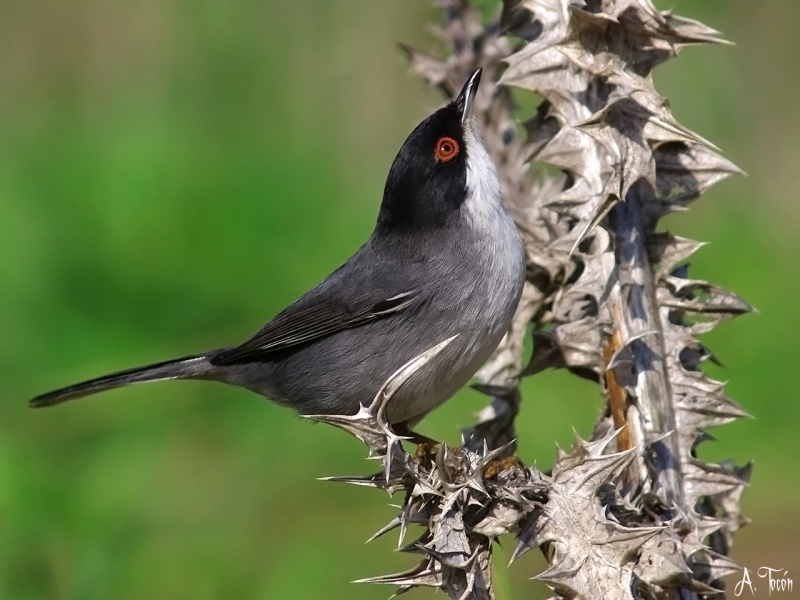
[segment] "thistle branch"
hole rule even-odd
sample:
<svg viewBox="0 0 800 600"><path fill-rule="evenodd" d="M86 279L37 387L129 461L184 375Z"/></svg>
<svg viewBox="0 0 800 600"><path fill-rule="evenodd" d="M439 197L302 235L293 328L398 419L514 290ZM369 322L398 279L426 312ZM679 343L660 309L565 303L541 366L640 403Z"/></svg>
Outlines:
<svg viewBox="0 0 800 600"><path fill-rule="evenodd" d="M485 25L468 0L441 0L445 25L433 31L450 52L444 61L405 47L413 70L450 97L476 66L485 68L475 110L488 152L497 166L504 198L516 221L527 251L527 282L511 327L492 358L479 373L476 387L491 399L458 448L422 446L411 456L384 421L380 410L401 381L389 380L374 404L352 417L316 417L356 434L383 463L383 471L372 476L333 479L405 494L400 514L375 535L399 528L401 549L422 555L420 565L403 573L361 581L398 585L398 594L423 585L440 588L451 598L493 600L490 558L494 539L510 532L520 539L513 558L540 547L550 566L537 577L563 598L692 598L722 590L720 578L738 568L727 556L735 531L746 522L738 506L752 466L706 463L697 456L697 445L709 437L703 431L747 415L699 365L716 358L696 337L732 317L752 309L738 296L702 280L689 279L685 260L703 244L655 230L662 216L686 207L713 184L738 171L713 145L678 123L652 84L651 70L690 44L721 43L719 33L697 22L655 9L650 0L505 0L499 13ZM563 368L599 384L609 403L588 442L577 436L570 453L559 450L550 476L525 466L514 454L521 379L549 368ZM510 88L537 93L543 99L533 117L520 124ZM403 545L408 525L421 524L425 532L411 544ZM522 357L527 331L533 330L534 351L527 364ZM400 370L407 375L426 360L427 353ZM530 168L540 162L556 168L555 176Z"/></svg>

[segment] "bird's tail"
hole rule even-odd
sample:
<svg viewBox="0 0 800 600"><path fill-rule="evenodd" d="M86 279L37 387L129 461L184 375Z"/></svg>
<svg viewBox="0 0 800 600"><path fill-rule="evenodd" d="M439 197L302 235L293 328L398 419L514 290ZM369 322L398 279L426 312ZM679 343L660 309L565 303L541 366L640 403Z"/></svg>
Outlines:
<svg viewBox="0 0 800 600"><path fill-rule="evenodd" d="M104 376L40 395L29 401L29 406L35 408L51 406L107 390L131 384L152 381L175 379L201 379L214 369L210 362L210 358L215 354L213 353L186 357L117 372Z"/></svg>

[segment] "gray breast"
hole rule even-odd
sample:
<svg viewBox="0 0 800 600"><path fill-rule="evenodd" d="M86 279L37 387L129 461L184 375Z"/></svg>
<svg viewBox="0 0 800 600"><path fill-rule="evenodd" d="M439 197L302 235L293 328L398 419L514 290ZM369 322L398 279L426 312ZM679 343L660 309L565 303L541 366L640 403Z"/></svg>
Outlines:
<svg viewBox="0 0 800 600"><path fill-rule="evenodd" d="M465 385L496 348L509 326L522 292L525 268L523 247L514 223L501 206L491 221L491 227L470 227L472 242L459 269L462 270L457 280L458 290L451 295L454 303L448 314L441 315L442 321L449 320L447 335L459 335L432 363L428 369L410 381L389 409L390 421L395 422L408 420L417 421L450 397ZM447 338L441 335L442 339L428 340L426 349Z"/></svg>

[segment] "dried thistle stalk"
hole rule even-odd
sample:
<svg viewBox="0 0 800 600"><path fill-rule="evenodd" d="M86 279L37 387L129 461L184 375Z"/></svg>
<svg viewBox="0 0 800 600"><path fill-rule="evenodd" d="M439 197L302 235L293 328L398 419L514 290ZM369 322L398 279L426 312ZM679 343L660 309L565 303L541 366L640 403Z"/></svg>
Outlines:
<svg viewBox="0 0 800 600"><path fill-rule="evenodd" d="M478 388L492 399L459 448L422 448L411 457L382 419L380 408L398 382L387 382L387 393L352 418L322 419L356 434L385 465L378 475L334 479L406 494L400 515L375 535L399 528L401 549L423 555L421 564L407 572L361 581L396 584L400 593L422 585L440 588L451 598L491 599L491 545L498 536L511 532L520 538L514 559L535 547L543 548L551 566L537 577L563 598L692 598L722 590L720 578L738 568L727 556L734 532L745 523L738 502L750 474L750 465L708 464L695 455L706 429L746 415L700 368L701 361L716 358L694 337L751 308L736 295L702 280L689 279L683 262L703 244L655 230L661 217L689 205L708 187L738 170L709 143L675 121L664 98L657 94L649 73L687 44L720 43L719 33L697 22L657 10L649 0L505 0L497 16L485 25L467 0L440 0L446 23L433 31L451 51L442 61L405 47L413 70L450 97L475 66L485 68L476 108L487 149L497 165L504 197L524 238L528 261L526 288L510 329L491 361L480 371ZM550 477L516 459L514 421L520 402L519 380L553 366L597 381L610 401L589 442L577 438L571 453L559 452ZM535 115L518 127L510 87L536 92L543 98ZM559 168L559 175L530 176L534 161ZM425 531L414 543L403 546L408 525L421 524ZM524 339L532 326L535 350L526 365L523 359Z"/></svg>

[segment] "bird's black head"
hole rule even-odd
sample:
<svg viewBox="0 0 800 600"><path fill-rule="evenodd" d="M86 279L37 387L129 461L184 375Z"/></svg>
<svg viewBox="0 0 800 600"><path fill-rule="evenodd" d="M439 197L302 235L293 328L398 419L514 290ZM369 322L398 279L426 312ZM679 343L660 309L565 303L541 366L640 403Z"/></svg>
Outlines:
<svg viewBox="0 0 800 600"><path fill-rule="evenodd" d="M468 195L468 172L475 159L489 160L474 129L472 110L482 70L478 69L470 76L457 99L438 110L419 124L408 137L395 158L388 176L378 220L378 229L397 231L437 228L445 225L450 217L461 208ZM495 176L492 167L490 175Z"/></svg>

